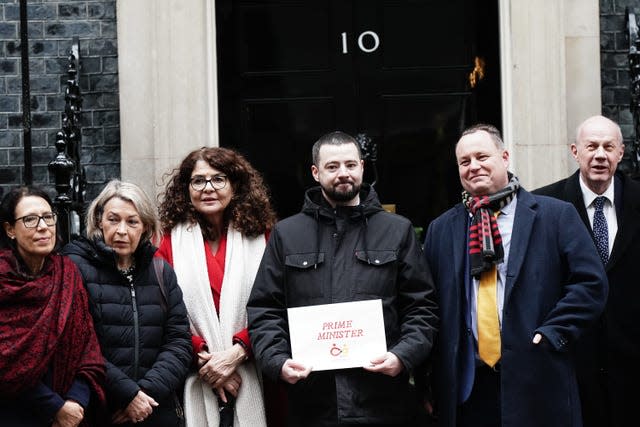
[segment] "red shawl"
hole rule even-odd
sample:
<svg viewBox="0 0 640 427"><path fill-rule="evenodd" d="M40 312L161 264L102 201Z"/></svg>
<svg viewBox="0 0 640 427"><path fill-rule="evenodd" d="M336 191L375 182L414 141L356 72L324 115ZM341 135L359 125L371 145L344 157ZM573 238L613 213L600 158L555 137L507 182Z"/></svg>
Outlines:
<svg viewBox="0 0 640 427"><path fill-rule="evenodd" d="M76 378L81 378L87 382L100 402L104 402L103 384L105 375L104 364L88 307L88 300L79 271L72 261L59 255L50 255L45 261L42 271L35 277L24 274L25 268L10 249L2 249L0 253L0 396L15 397L37 384L51 368L52 372L52 389L63 398Z"/></svg>

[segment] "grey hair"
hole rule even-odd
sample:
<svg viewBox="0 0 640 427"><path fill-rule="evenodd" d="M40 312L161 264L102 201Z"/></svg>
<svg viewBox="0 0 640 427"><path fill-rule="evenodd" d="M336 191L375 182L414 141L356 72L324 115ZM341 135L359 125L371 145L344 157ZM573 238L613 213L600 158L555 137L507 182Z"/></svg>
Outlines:
<svg viewBox="0 0 640 427"><path fill-rule="evenodd" d="M157 210L155 205L146 193L138 185L128 182L124 182L116 179L109 182L89 206L86 219L87 237L90 239L105 239L100 226L104 210L104 206L112 199L116 197L127 202L131 202L137 211L144 226L145 230L141 238L140 243L151 241L153 244L159 242L161 235L161 227Z"/></svg>
<svg viewBox="0 0 640 427"><path fill-rule="evenodd" d="M353 144L356 146L358 153L358 158L362 161L362 156L361 149L358 143L355 138L348 134L344 132L340 131L335 131L326 134L320 137L314 144L312 148L312 161L315 166L319 166L318 164L320 148L324 145L334 145Z"/></svg>
<svg viewBox="0 0 640 427"><path fill-rule="evenodd" d="M470 127L463 131L460 138L461 138L467 135L481 131L487 132L490 136L497 148L501 150L505 150L505 145L502 139L500 131L494 126L489 124L479 123Z"/></svg>

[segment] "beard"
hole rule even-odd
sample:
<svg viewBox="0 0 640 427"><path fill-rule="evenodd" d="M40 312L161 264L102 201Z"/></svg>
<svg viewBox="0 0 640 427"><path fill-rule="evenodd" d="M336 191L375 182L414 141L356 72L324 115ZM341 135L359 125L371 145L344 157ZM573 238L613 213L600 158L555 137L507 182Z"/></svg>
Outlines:
<svg viewBox="0 0 640 427"><path fill-rule="evenodd" d="M354 199L359 193L361 188L360 184L356 185L355 183L351 182L345 182L345 183L341 183L335 186L322 186L323 191L328 198L337 203L341 203L348 202ZM349 189L345 191L341 191L337 189L338 185L343 185L348 184L350 185Z"/></svg>

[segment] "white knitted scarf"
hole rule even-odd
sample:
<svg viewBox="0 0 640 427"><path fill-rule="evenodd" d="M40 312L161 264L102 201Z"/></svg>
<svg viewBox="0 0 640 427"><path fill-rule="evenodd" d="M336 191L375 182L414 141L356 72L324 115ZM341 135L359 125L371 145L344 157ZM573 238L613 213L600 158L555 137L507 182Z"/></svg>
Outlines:
<svg viewBox="0 0 640 427"><path fill-rule="evenodd" d="M220 300L220 311L217 317L207 270L203 237L199 224L182 224L173 228L171 236L174 267L190 319L191 333L205 339L210 352L222 351L232 346L233 335L247 326L246 304L265 248L265 235L254 238L245 237L230 224L228 228L224 275ZM260 381L255 364L249 360L238 367L237 371L243 380L235 406L234 427L257 427L266 426L264 407ZM184 394L186 427L217 427L219 423L219 411L216 396L210 386L200 380L196 372L191 372L187 377Z"/></svg>

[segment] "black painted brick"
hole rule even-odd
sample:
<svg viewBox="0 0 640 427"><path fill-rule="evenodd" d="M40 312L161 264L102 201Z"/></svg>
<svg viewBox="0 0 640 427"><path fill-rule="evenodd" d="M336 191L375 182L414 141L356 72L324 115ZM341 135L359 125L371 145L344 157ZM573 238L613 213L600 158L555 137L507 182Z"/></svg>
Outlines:
<svg viewBox="0 0 640 427"><path fill-rule="evenodd" d="M615 50L615 33L607 32L601 32L600 37L600 49L604 51L610 51Z"/></svg>
<svg viewBox="0 0 640 427"><path fill-rule="evenodd" d="M33 130L31 134L31 138L32 146L35 147L44 147L44 148L48 147L47 140L47 131L45 130Z"/></svg>
<svg viewBox="0 0 640 427"><path fill-rule="evenodd" d="M46 101L46 96L42 95L32 95L30 98L30 105L31 111L39 111L37 112L45 111L47 110Z"/></svg>
<svg viewBox="0 0 640 427"><path fill-rule="evenodd" d="M604 14L609 13L613 10L613 0L600 0L600 4L599 8L600 10L600 14Z"/></svg>
<svg viewBox="0 0 640 427"><path fill-rule="evenodd" d="M87 181L91 183L102 183L106 181L105 169L103 167L99 167L91 165L86 165L85 170Z"/></svg>
<svg viewBox="0 0 640 427"><path fill-rule="evenodd" d="M93 114L93 125L96 126L105 125L103 126L115 125L119 124L119 115L117 111L95 111Z"/></svg>
<svg viewBox="0 0 640 427"><path fill-rule="evenodd" d="M118 76L115 74L110 75L106 74L101 74L103 75L90 76L90 80L89 91L102 91L106 92L115 91L118 86Z"/></svg>
<svg viewBox="0 0 640 427"><path fill-rule="evenodd" d="M616 70L603 70L601 74L601 79L602 85L603 87L608 86L613 86L617 84L618 79L618 75Z"/></svg>
<svg viewBox="0 0 640 427"><path fill-rule="evenodd" d="M44 25L43 21L37 22L30 21L28 25L28 32L29 38L43 38L44 36Z"/></svg>
<svg viewBox="0 0 640 427"><path fill-rule="evenodd" d="M103 101L103 93L88 93L84 92L82 96L83 96L83 108L87 110L93 110L100 109L104 108Z"/></svg>
<svg viewBox="0 0 640 427"><path fill-rule="evenodd" d="M29 52L30 56L54 56L57 54L58 46L57 40L30 39L29 44ZM21 53L21 45L19 41L15 40L6 41L5 47L6 55L9 57L20 57Z"/></svg>
<svg viewBox="0 0 640 427"><path fill-rule="evenodd" d="M80 152L80 162L84 165L95 164L95 152L93 148L94 147L87 147L83 146Z"/></svg>
<svg viewBox="0 0 640 427"><path fill-rule="evenodd" d="M19 67L19 63L17 59L0 59L0 74L5 75L17 75Z"/></svg>
<svg viewBox="0 0 640 427"><path fill-rule="evenodd" d="M39 183L40 184L45 183L49 183L48 168L46 165L42 166L34 165L32 169L33 179L35 183Z"/></svg>
<svg viewBox="0 0 640 427"><path fill-rule="evenodd" d="M30 75L44 74L45 72L45 62L44 58L34 58L30 57L29 62L29 69Z"/></svg>
<svg viewBox="0 0 640 427"><path fill-rule="evenodd" d="M613 90L609 89L603 89L602 92L602 100L603 106L613 104Z"/></svg>
<svg viewBox="0 0 640 427"><path fill-rule="evenodd" d="M75 36L82 37L94 37L99 31L99 22L88 22L84 21L80 22L66 21L60 21L58 22L45 25L45 31L48 36L59 37L71 37Z"/></svg>
<svg viewBox="0 0 640 427"><path fill-rule="evenodd" d="M623 31L625 28L625 17L622 15L607 15L605 19L600 21L600 31Z"/></svg>
<svg viewBox="0 0 640 427"><path fill-rule="evenodd" d="M630 108L626 107L628 108L621 108L619 114L619 124L633 124L633 116L631 113Z"/></svg>
<svg viewBox="0 0 640 427"><path fill-rule="evenodd" d="M12 94L21 94L21 86L22 82L21 77L8 77L5 79L6 85L7 93Z"/></svg>
<svg viewBox="0 0 640 427"><path fill-rule="evenodd" d="M4 148L11 147L19 147L21 143L20 132L16 131L2 131L0 134L0 147Z"/></svg>
<svg viewBox="0 0 640 427"><path fill-rule="evenodd" d="M8 164L12 166L15 165L23 165L24 161L24 153L22 149L11 149L9 150L8 151L9 158L8 160Z"/></svg>
<svg viewBox="0 0 640 427"><path fill-rule="evenodd" d="M100 39L87 41L89 42L89 55L117 55L117 43L115 39L106 39L108 40Z"/></svg>
<svg viewBox="0 0 640 427"><path fill-rule="evenodd" d="M91 74L96 74L102 72L102 62L100 57L85 57L81 59L81 69L80 71L82 75Z"/></svg>
<svg viewBox="0 0 640 427"><path fill-rule="evenodd" d="M64 98L62 94L56 94L52 95L46 95L46 109L49 111L63 111L65 107L65 102Z"/></svg>
<svg viewBox="0 0 640 427"><path fill-rule="evenodd" d="M45 69L47 74L54 74L57 76L61 75L66 76L67 74L67 70L69 62L66 57L57 57L53 58L47 58L44 60L45 64Z"/></svg>
<svg viewBox="0 0 640 427"><path fill-rule="evenodd" d="M102 101L105 108L119 109L119 95L117 91L113 93L104 93L103 95L103 99Z"/></svg>
<svg viewBox="0 0 640 427"><path fill-rule="evenodd" d="M117 36L117 26L115 22L104 22L102 23L101 24L101 34L103 37L107 37L114 38Z"/></svg>
<svg viewBox="0 0 640 427"><path fill-rule="evenodd" d="M14 39L18 37L18 24L10 22L0 22L0 39Z"/></svg>
<svg viewBox="0 0 640 427"><path fill-rule="evenodd" d="M93 124L93 116L91 111L87 110L83 110L83 112L80 117L80 125L81 127L92 126Z"/></svg>
<svg viewBox="0 0 640 427"><path fill-rule="evenodd" d="M119 145L120 143L120 131L119 127L105 127L104 130L104 139L106 144L113 145Z"/></svg>
<svg viewBox="0 0 640 427"><path fill-rule="evenodd" d="M55 5L41 3L41 4L31 1L27 5L27 15L29 20L49 20L57 18L57 11ZM20 16L19 4L13 5L5 5L5 16L7 20L19 20Z"/></svg>
<svg viewBox="0 0 640 427"><path fill-rule="evenodd" d="M96 163L118 163L120 160L120 146L103 146L101 147L96 147L94 151Z"/></svg>
<svg viewBox="0 0 640 427"><path fill-rule="evenodd" d="M118 58L116 57L105 57L102 59L103 65L102 63L103 72L108 73L113 73L118 71Z"/></svg>
<svg viewBox="0 0 640 427"><path fill-rule="evenodd" d="M5 96L0 97L0 112L16 112L19 110L20 102L20 96Z"/></svg>
<svg viewBox="0 0 640 427"><path fill-rule="evenodd" d="M104 130L101 126L97 128L82 128L82 138L83 146L87 147L94 146L100 146L104 145Z"/></svg>
<svg viewBox="0 0 640 427"><path fill-rule="evenodd" d="M102 2L92 2L88 4L88 11L89 17L93 18L104 19L111 19L115 20L116 16L116 11L115 2L108 2L110 3Z"/></svg>
<svg viewBox="0 0 640 427"><path fill-rule="evenodd" d="M619 70L618 72L617 70L618 80L618 85L628 88L630 83L629 72L628 70Z"/></svg>
<svg viewBox="0 0 640 427"><path fill-rule="evenodd" d="M61 116L59 112L54 112L52 113L35 113L31 115L32 122L32 126L36 128L56 128L56 129L61 127Z"/></svg>
<svg viewBox="0 0 640 427"><path fill-rule="evenodd" d="M633 9L638 7L638 1L636 0L615 0L615 12L618 13L624 13L626 7Z"/></svg>
<svg viewBox="0 0 640 427"><path fill-rule="evenodd" d="M21 129L22 127L22 115L20 114L11 114L9 115L8 116L8 125L7 125L9 129Z"/></svg>
<svg viewBox="0 0 640 427"><path fill-rule="evenodd" d="M628 54L629 48L629 41L628 41L626 32L622 31L615 33L615 49L619 51L623 51Z"/></svg>
<svg viewBox="0 0 640 427"><path fill-rule="evenodd" d="M77 2L75 3L62 3L58 4L58 16L63 19L65 18L70 19L87 18L87 10L86 3L82 2Z"/></svg>

